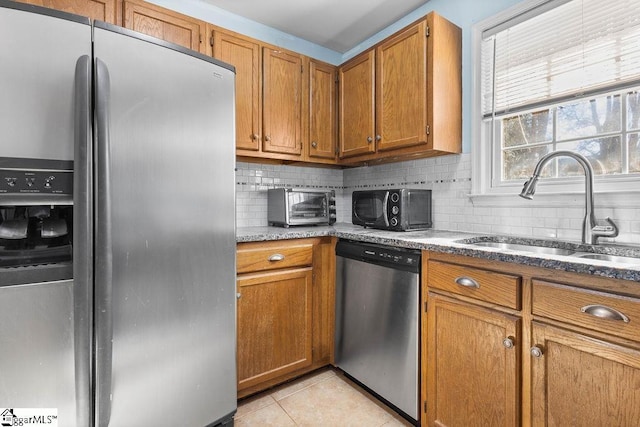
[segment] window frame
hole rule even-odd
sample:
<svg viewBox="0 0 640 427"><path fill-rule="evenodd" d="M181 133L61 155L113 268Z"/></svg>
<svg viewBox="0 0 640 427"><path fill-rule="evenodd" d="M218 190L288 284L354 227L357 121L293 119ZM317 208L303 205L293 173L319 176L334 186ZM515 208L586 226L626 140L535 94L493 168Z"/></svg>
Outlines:
<svg viewBox="0 0 640 427"><path fill-rule="evenodd" d="M566 0L525 0L472 26L471 42L472 64L472 137L471 146L472 168L472 185L470 197L475 205L509 205L521 205L520 197L515 197L520 191L524 182L501 182L497 186L493 181L494 173L501 173L501 143L499 137L492 141L491 126L486 126L482 108L482 76L481 72L482 60L481 53L482 35L486 30L497 27L519 16L529 16L534 9L556 7L566 2ZM636 174L622 175L596 176L594 189L596 193L605 194L609 203L618 205L621 201L626 207L640 207L640 176ZM584 193L584 177L574 177L540 181L536 193L536 200L551 202L573 200L569 205L580 205L579 193ZM495 121L493 130L499 136L500 122ZM612 87L611 92L620 90ZM576 197L567 198L568 194ZM555 106L550 103L549 107Z"/></svg>

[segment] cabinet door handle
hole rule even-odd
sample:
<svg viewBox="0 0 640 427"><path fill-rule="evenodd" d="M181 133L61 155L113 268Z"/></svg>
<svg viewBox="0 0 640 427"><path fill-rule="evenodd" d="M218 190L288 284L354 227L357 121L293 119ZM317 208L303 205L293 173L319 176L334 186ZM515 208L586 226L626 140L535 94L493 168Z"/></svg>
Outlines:
<svg viewBox="0 0 640 427"><path fill-rule="evenodd" d="M376 141L381 141L382 138L381 135L376 135Z"/></svg>
<svg viewBox="0 0 640 427"><path fill-rule="evenodd" d="M508 349L510 349L514 348L514 338L512 337L506 337L503 341L503 346Z"/></svg>
<svg viewBox="0 0 640 427"><path fill-rule="evenodd" d="M266 135L265 138L266 141L270 141L271 139L270 135Z"/></svg>
<svg viewBox="0 0 640 427"><path fill-rule="evenodd" d="M271 262L274 262L281 261L285 259L285 257L283 254L275 253L277 254L273 254L267 259Z"/></svg>
<svg viewBox="0 0 640 427"><path fill-rule="evenodd" d="M480 287L479 283L474 280L474 279L468 277L462 276L464 277L459 277L455 279L455 283L461 286L463 286L469 288L475 288L479 289Z"/></svg>
<svg viewBox="0 0 640 427"><path fill-rule="evenodd" d="M370 136L368 137L367 138L367 142L369 143L373 142L373 138Z"/></svg>
<svg viewBox="0 0 640 427"><path fill-rule="evenodd" d="M241 293L237 292L239 293L236 293L236 298L239 300L241 297Z"/></svg>
<svg viewBox="0 0 640 427"><path fill-rule="evenodd" d="M312 141L311 145L313 148L317 148L317 144L318 145L316 141Z"/></svg>
<svg viewBox="0 0 640 427"><path fill-rule="evenodd" d="M260 135L259 134L255 134L255 133L251 135L251 139L254 140L258 140L260 139Z"/></svg>
<svg viewBox="0 0 640 427"><path fill-rule="evenodd" d="M621 312L613 308L601 305L587 305L581 308L581 312L588 314L595 317L605 319L618 321L622 321L625 323L629 323L630 319L625 315Z"/></svg>
<svg viewBox="0 0 640 427"><path fill-rule="evenodd" d="M535 346L530 349L530 354L534 357L538 358L542 357L543 353L542 349L540 347L536 346Z"/></svg>

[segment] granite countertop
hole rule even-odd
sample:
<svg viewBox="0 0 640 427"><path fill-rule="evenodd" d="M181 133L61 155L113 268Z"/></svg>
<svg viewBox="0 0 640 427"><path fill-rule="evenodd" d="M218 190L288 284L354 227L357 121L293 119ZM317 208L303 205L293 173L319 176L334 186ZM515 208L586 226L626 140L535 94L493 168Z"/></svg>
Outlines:
<svg viewBox="0 0 640 427"><path fill-rule="evenodd" d="M497 242L503 239L515 239L508 236L501 236L430 229L421 231L395 232L365 228L347 223L338 223L331 226L317 226L284 228L278 227L254 227L238 228L236 235L237 242L267 241L331 236L365 242L412 249L417 249L475 257L493 260L600 276L640 282L640 259L638 265L591 259L583 259L573 256L536 253L519 250L477 246L466 242L472 242L490 239ZM581 251L594 249L577 243L565 242L554 242L554 247L570 246ZM640 256L640 248L631 248L626 250L635 256ZM535 242L536 239L520 238L516 241L525 244ZM607 253L607 248L603 246L595 248L601 253Z"/></svg>

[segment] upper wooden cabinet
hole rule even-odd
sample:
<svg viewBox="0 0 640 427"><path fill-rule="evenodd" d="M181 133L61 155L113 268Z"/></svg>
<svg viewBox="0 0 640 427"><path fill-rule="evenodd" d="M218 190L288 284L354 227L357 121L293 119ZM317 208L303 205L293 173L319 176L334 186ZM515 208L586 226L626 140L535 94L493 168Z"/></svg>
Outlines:
<svg viewBox="0 0 640 427"><path fill-rule="evenodd" d="M374 136L375 130L375 105L374 100L375 68L375 50L370 50L353 59L341 67L339 71L340 99L340 157L347 157L375 152Z"/></svg>
<svg viewBox="0 0 640 427"><path fill-rule="evenodd" d="M302 87L303 59L301 55L290 52L264 47L263 54L263 151L272 153L301 155L303 146L302 137Z"/></svg>
<svg viewBox="0 0 640 427"><path fill-rule="evenodd" d="M383 41L370 50L347 62L340 68L340 155L343 163L372 162L431 156L461 152L461 29L434 13L430 13L423 19Z"/></svg>
<svg viewBox="0 0 640 427"><path fill-rule="evenodd" d="M308 154L311 159L327 159L334 161L336 157L337 123L337 67L314 60L310 60L309 71L309 140Z"/></svg>
<svg viewBox="0 0 640 427"><path fill-rule="evenodd" d="M124 9L124 27L142 33L203 53L207 52L206 44L201 42L206 30L206 23L191 17L142 1L127 1L123 1Z"/></svg>
<svg viewBox="0 0 640 427"><path fill-rule="evenodd" d="M118 25L121 24L121 0L21 0L21 2L41 6L75 14L88 17L94 20L98 20Z"/></svg>
<svg viewBox="0 0 640 427"><path fill-rule="evenodd" d="M262 116L261 112L262 100L261 55L260 45L254 40L222 31L214 30L212 35L213 47L213 56L236 67L236 96L235 100L236 118L236 149L256 152L260 150L262 136Z"/></svg>
<svg viewBox="0 0 640 427"><path fill-rule="evenodd" d="M399 33L376 48L376 141L378 150L386 150L419 144L427 142L427 104L426 100L427 90L427 54L426 22L423 21Z"/></svg>
<svg viewBox="0 0 640 427"><path fill-rule="evenodd" d="M302 55L259 42L248 37L209 25L210 40L214 57L236 67L236 155L249 159L253 158L292 162L313 161L326 163L335 162L336 115L335 104L336 99L335 80L336 67L312 60Z"/></svg>

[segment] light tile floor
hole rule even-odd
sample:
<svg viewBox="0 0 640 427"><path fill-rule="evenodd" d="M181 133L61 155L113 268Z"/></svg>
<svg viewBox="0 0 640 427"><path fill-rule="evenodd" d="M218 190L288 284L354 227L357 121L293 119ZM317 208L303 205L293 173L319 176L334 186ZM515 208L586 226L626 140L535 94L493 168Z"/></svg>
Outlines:
<svg viewBox="0 0 640 427"><path fill-rule="evenodd" d="M339 372L327 367L294 381L249 398L239 401L237 413L235 417L235 426L242 427L248 426L252 427L275 426L281 427L294 426L313 426L391 427L412 426L408 422Z"/></svg>

